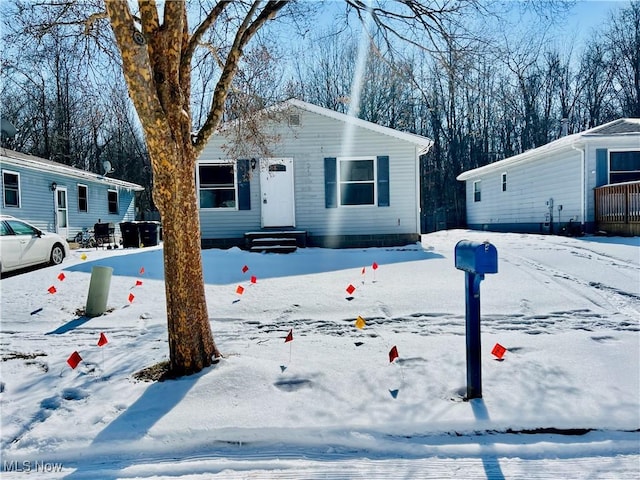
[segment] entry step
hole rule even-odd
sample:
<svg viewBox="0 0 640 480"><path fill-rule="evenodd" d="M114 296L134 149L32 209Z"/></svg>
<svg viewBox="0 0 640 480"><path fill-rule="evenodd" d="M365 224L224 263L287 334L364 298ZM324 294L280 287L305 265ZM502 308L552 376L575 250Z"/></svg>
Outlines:
<svg viewBox="0 0 640 480"><path fill-rule="evenodd" d="M296 251L298 247L302 248L306 247L306 240L307 232L299 230L264 230L260 231L249 232L245 233L245 238L246 248L253 252L288 253Z"/></svg>

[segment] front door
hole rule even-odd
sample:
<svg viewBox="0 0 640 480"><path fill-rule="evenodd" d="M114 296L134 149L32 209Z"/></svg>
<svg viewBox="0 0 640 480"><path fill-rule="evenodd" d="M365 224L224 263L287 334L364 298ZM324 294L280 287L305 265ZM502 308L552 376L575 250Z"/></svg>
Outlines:
<svg viewBox="0 0 640 480"><path fill-rule="evenodd" d="M270 158L261 160L260 169L261 203L262 227L295 227L294 179L293 172L293 159L289 158Z"/></svg>
<svg viewBox="0 0 640 480"><path fill-rule="evenodd" d="M68 237L68 216L67 193L67 189L63 187L57 187L54 191L56 207L56 233L57 233L66 240Z"/></svg>

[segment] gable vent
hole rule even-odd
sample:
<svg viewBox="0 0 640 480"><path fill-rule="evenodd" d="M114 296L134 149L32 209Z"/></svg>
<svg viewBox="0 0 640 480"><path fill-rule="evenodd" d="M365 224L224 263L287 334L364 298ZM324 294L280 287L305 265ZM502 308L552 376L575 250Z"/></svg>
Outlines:
<svg viewBox="0 0 640 480"><path fill-rule="evenodd" d="M298 114L290 114L289 117L289 125L292 126L300 126L301 121L300 119L300 115Z"/></svg>

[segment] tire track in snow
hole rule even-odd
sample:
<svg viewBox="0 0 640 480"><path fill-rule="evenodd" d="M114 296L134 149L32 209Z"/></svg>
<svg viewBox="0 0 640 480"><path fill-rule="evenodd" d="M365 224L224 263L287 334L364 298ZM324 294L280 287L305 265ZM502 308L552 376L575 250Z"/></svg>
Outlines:
<svg viewBox="0 0 640 480"><path fill-rule="evenodd" d="M546 265L526 257L508 252L501 260L522 268L531 279L545 284L550 281L570 294L586 299L600 309L617 312L637 322L640 318L640 298L637 294L616 288L603 283L584 280L550 265ZM632 268L640 273L640 269L631 266L626 262L616 261L615 267ZM604 258L611 259L611 257L600 255Z"/></svg>
<svg viewBox="0 0 640 480"><path fill-rule="evenodd" d="M634 478L638 471L638 432L604 431L591 431L583 435L531 434L500 432L482 432L417 436L396 436L364 431L342 431L338 429L319 433L312 431L291 433L308 437L308 441L293 443L247 442L241 439L218 440L197 444L189 442L177 448L173 445L153 452L125 451L117 447L84 452L80 460L75 452L54 454L47 462L59 462L75 471L64 477L68 479L119 478L157 478L158 474L179 478L200 478L199 475L218 476L225 479L240 478L287 478L324 479L365 478L369 479L408 478L416 479L449 478L587 478ZM229 432L220 431L215 437L224 438Z"/></svg>
<svg viewBox="0 0 640 480"><path fill-rule="evenodd" d="M465 336L465 315L442 312L419 312L410 315L395 317L369 317L365 319L369 328L359 332L354 325L355 318L347 318L340 320L323 320L299 318L277 319L265 322L251 321L248 326L252 330L246 334L247 338L258 343L281 342L293 327L294 335L303 337L309 334L321 334L338 337L353 338L357 340L402 333L406 333L424 336L443 335ZM610 316L594 312L589 309L571 309L560 311L554 311L547 314L482 314L482 330L488 333L514 331L532 335L557 333L575 330L593 331L598 330L623 331L640 331L640 325L631 321L621 321ZM216 336L234 338L238 336L237 330L227 331L218 327Z"/></svg>

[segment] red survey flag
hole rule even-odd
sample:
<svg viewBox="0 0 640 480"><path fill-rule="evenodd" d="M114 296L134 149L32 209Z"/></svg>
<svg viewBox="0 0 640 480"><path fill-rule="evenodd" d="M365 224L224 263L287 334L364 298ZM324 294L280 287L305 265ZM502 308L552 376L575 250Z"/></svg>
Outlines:
<svg viewBox="0 0 640 480"><path fill-rule="evenodd" d="M82 357L80 355L77 351L74 351L67 360L67 362L72 369L75 369L80 362L82 361Z"/></svg>
<svg viewBox="0 0 640 480"><path fill-rule="evenodd" d="M378 268L378 264L375 262L373 262L372 267L375 270L379 269Z"/></svg>
<svg viewBox="0 0 640 480"><path fill-rule="evenodd" d="M62 272L57 276L58 280L62 281L66 278L63 272Z"/></svg>
<svg viewBox="0 0 640 480"><path fill-rule="evenodd" d="M290 342L293 340L293 330L291 329L288 334L286 338L285 339L285 343Z"/></svg>
<svg viewBox="0 0 640 480"><path fill-rule="evenodd" d="M364 275L365 275L366 271L366 269L364 266L361 271L361 274Z"/></svg>
<svg viewBox="0 0 640 480"><path fill-rule="evenodd" d="M144 267L141 267L139 271L139 274L142 275L146 272L145 271Z"/></svg>
<svg viewBox="0 0 640 480"><path fill-rule="evenodd" d="M349 295L352 295L356 288L351 284L350 283L346 289L346 290Z"/></svg>
<svg viewBox="0 0 640 480"><path fill-rule="evenodd" d="M507 349L498 343L496 343L491 353L499 359L502 359L507 350Z"/></svg>
<svg viewBox="0 0 640 480"><path fill-rule="evenodd" d="M236 289L236 293L239 295L242 295L244 292L244 287L242 285L238 285Z"/></svg>
<svg viewBox="0 0 640 480"><path fill-rule="evenodd" d="M107 344L108 342L107 338L104 333L101 333L98 341L97 346L101 347Z"/></svg>
<svg viewBox="0 0 640 480"><path fill-rule="evenodd" d="M242 268L242 272L245 273L249 270L249 267L246 265L245 264Z"/></svg>
<svg viewBox="0 0 640 480"><path fill-rule="evenodd" d="M128 297L129 304L130 303L132 303L135 297L131 292Z"/></svg>
<svg viewBox="0 0 640 480"><path fill-rule="evenodd" d="M136 280L136 282L135 286L142 286L143 282L139 280Z"/></svg>
<svg viewBox="0 0 640 480"><path fill-rule="evenodd" d="M48 292L51 294L55 294L57 291L55 287L55 285L54 287L53 285L48 288Z"/></svg>
<svg viewBox="0 0 640 480"><path fill-rule="evenodd" d="M396 346L393 346L390 351L389 354L389 361L392 362L399 356L398 351Z"/></svg>
<svg viewBox="0 0 640 480"><path fill-rule="evenodd" d="M258 283L257 282L257 278L256 276L252 276L250 280L252 284Z"/></svg>

